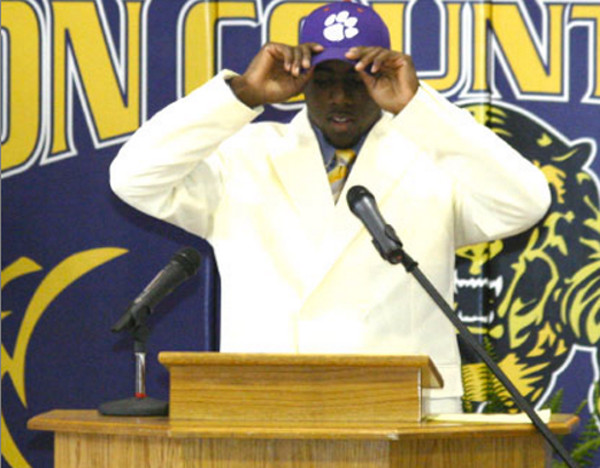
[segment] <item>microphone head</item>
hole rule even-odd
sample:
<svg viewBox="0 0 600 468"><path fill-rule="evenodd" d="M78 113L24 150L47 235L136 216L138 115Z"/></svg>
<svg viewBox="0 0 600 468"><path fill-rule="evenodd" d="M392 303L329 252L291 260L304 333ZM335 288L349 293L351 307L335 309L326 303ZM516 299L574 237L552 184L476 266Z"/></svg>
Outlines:
<svg viewBox="0 0 600 468"><path fill-rule="evenodd" d="M354 214L355 210L356 204L360 202L363 198L369 198L370 200L374 200L374 197L370 191L363 186L355 185L348 190L346 198L350 209Z"/></svg>
<svg viewBox="0 0 600 468"><path fill-rule="evenodd" d="M174 254L172 261L174 261L181 265L188 277L194 275L198 269L200 265L202 258L199 252L195 249L191 247L184 247Z"/></svg>

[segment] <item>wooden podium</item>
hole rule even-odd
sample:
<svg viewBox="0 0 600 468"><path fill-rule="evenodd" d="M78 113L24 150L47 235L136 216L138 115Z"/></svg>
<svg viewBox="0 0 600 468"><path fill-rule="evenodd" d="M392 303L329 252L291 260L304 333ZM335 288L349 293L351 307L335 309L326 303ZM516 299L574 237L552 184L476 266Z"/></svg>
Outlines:
<svg viewBox="0 0 600 468"><path fill-rule="evenodd" d="M441 387L442 380L429 358L419 356L278 355L209 353L161 353L158 358L170 371L170 417L106 417L93 410L56 410L31 418L29 429L55 431L55 467L141 467L375 467L432 468L454 466L465 468L524 468L549 467L551 454L543 439L531 424L432 423L423 421L421 389ZM557 414L549 426L557 434L569 433L577 423L577 417Z"/></svg>

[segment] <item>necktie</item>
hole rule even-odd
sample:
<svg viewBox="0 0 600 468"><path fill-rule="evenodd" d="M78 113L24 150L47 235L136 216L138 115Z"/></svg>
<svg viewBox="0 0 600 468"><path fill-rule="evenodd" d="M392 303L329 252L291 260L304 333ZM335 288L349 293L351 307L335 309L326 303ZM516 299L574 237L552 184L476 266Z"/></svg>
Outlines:
<svg viewBox="0 0 600 468"><path fill-rule="evenodd" d="M333 197L336 203L342 190L352 164L357 154L351 149L336 149L335 152L333 167L328 172L328 177Z"/></svg>

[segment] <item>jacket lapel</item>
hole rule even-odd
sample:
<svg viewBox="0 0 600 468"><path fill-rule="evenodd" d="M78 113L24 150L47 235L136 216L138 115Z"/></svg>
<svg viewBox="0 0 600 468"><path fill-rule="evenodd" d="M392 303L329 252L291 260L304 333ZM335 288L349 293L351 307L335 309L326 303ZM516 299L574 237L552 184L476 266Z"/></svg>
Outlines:
<svg viewBox="0 0 600 468"><path fill-rule="evenodd" d="M331 193L318 143L307 117L306 110L302 110L291 122L284 142L271 150L273 164L282 184L299 214L317 254L310 258L317 259L310 278L306 278L305 288L306 298L311 295L334 265L352 240L364 229L359 219L354 216L347 205L346 198L347 191L354 185L363 185L373 194L380 207L385 203L386 197L392 189L402 178L415 155L414 151L402 152L402 138L395 131L395 137L387 138L394 131L391 127L392 115L385 113L372 129L365 141L338 201L335 206Z"/></svg>
<svg viewBox="0 0 600 468"><path fill-rule="evenodd" d="M349 244L363 228L361 221L350 211L346 199L346 195L349 189L356 185L362 185L372 193L381 210L392 189L401 181L415 155L414 151L402 151L402 139L397 135L391 138L387 137L395 130L390 128L392 119L390 114L384 113L379 122L373 127L366 140L345 185L339 200L335 207L333 215L333 224L326 236L324 246L330 257L330 269ZM382 214L385 220L385 210Z"/></svg>
<svg viewBox="0 0 600 468"><path fill-rule="evenodd" d="M318 142L310 125L305 108L289 124L283 144L279 144L270 151L274 168L284 188L302 220L310 239L318 244L322 241L328 226L324 221L330 219L333 215L334 206L321 153Z"/></svg>

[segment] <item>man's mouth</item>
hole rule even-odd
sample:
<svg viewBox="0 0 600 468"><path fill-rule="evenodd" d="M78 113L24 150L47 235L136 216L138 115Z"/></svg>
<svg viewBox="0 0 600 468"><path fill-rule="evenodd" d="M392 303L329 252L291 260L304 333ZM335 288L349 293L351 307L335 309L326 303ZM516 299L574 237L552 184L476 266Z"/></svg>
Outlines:
<svg viewBox="0 0 600 468"><path fill-rule="evenodd" d="M346 129L345 128L354 122L354 118L349 114L344 113L340 114L336 113L330 115L328 119L335 127Z"/></svg>
<svg viewBox="0 0 600 468"><path fill-rule="evenodd" d="M331 117L331 121L332 121L335 123L348 123L351 119L347 116L340 116L336 115Z"/></svg>

